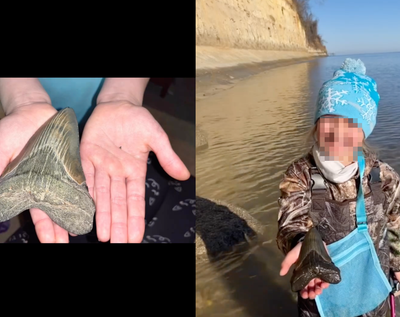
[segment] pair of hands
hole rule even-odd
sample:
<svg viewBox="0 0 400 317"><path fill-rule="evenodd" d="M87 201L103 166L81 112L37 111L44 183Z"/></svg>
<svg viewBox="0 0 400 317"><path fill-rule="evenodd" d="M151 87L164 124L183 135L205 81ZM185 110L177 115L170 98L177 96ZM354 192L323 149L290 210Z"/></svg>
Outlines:
<svg viewBox="0 0 400 317"><path fill-rule="evenodd" d="M117 101L100 104L96 107L85 126L81 140L80 149L81 160L89 191L96 204L96 214L95 219L99 241L115 243L141 243L144 233L145 199L145 180L147 168L147 158L150 151L154 151L162 167L170 176L178 180L187 180L191 174L173 150L166 134L159 124L145 108L126 102ZM20 152L30 138L42 124L57 112L50 104L38 103L17 108L0 121L0 168L1 172ZM38 238L43 243L69 243L68 232L54 223L44 212L38 209L31 209L30 211Z"/></svg>
<svg viewBox="0 0 400 317"><path fill-rule="evenodd" d="M300 296L305 299L309 298L309 299L313 300L318 295L322 294L323 290L324 289L328 288L330 284L321 280L316 278L310 281L308 285L302 290L300 292ZM283 276L287 274L291 266L296 262L299 257L302 244L300 241L292 250L288 252L286 256L282 262L281 265L280 275ZM396 279L400 282L400 272L395 272ZM324 243L326 248L325 241Z"/></svg>

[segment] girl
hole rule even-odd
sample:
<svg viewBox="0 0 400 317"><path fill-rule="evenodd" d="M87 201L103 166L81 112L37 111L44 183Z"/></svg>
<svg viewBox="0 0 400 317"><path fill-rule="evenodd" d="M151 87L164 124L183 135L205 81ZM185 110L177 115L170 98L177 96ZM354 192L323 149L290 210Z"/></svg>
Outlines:
<svg viewBox="0 0 400 317"><path fill-rule="evenodd" d="M314 126L312 132L314 143L309 153L289 166L280 185L281 195L279 202L278 228L277 241L278 247L284 254L280 275L285 275L298 258L304 236L309 229L314 226L318 229L333 261L340 269L342 280L339 284L331 285L318 279L313 279L298 295L299 316L386 316L389 311L389 295L391 288L388 282L391 271L395 272L396 278L400 279L400 216L400 197L399 175L387 164L379 160L376 155L367 145L365 141L371 133L376 123L377 109L380 98L375 80L365 75L365 66L360 60L346 59L341 68L335 72L332 79L324 83L319 93Z"/></svg>

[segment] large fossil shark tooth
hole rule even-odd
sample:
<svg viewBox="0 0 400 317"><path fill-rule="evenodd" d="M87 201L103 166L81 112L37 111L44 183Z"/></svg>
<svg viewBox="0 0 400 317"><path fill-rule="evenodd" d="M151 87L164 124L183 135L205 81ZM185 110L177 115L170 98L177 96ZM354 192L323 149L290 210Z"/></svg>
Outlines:
<svg viewBox="0 0 400 317"><path fill-rule="evenodd" d="M31 138L17 157L9 163L0 177L0 221L6 221L16 216L25 210L32 208L37 208L42 210L57 224L69 232L78 235L86 234L92 230L95 211L95 204L88 191L85 178L80 159L78 125L75 113L70 107L60 111L41 126Z"/></svg>
<svg viewBox="0 0 400 317"><path fill-rule="evenodd" d="M291 280L292 291L295 292L302 290L312 279L317 278L330 284L338 284L341 280L340 270L333 263L324 245L320 234L314 226L307 233L303 241L299 257L296 263Z"/></svg>

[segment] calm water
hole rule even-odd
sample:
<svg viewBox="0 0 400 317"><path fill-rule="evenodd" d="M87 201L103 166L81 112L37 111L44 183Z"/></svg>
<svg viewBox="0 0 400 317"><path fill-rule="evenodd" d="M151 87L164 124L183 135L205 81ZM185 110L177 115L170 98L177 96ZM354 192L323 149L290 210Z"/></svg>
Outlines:
<svg viewBox="0 0 400 317"><path fill-rule="evenodd" d="M305 135L312 126L317 94L323 82L331 78L334 71L340 67L346 56L334 56L289 66L273 69L237 84L234 88L227 90L196 103L196 121L198 126L207 132L209 140L209 149L196 155L196 194L204 197L224 200L248 210L254 217L263 223L269 225L268 238L275 239L277 228L277 200L279 196L278 185L284 172L290 163L308 150L305 146ZM381 98L379 106L377 124L369 139L371 144L379 149L381 159L388 162L400 173L400 53L348 55L350 57L359 58L365 63L368 75L376 80ZM286 316L293 313L292 302L289 295L280 299L263 298L246 305L260 306L252 312L248 308L243 311L243 304L237 299L225 306L221 305L211 306L203 316L225 315L230 316ZM264 255L268 254L268 269L271 276L277 277L274 285L289 290L289 279L278 276L282 256L273 241ZM253 282L246 286L251 294ZM267 305L269 300L275 301L273 305ZM225 283L217 287L229 287ZM269 313L265 313L264 307L268 307Z"/></svg>

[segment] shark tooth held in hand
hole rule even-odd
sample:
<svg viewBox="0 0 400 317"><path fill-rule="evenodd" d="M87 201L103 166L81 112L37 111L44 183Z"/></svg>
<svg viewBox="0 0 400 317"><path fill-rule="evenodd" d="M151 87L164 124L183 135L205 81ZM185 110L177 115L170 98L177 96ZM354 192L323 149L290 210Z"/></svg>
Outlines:
<svg viewBox="0 0 400 317"><path fill-rule="evenodd" d="M58 112L37 130L20 153L5 169L0 178L0 222L13 218L25 210L33 208L41 209L57 224L69 232L78 235L86 234L92 230L95 211L95 204L88 191L85 176L81 164L79 148L79 136L78 125L75 113L70 107Z"/></svg>
<svg viewBox="0 0 400 317"><path fill-rule="evenodd" d="M330 284L336 284L341 281L340 270L333 263L324 245L320 234L317 229L314 227L309 230L304 239L302 245L299 257L296 263L291 280L292 291L295 292L302 290L312 279L317 278L321 279L321 280Z"/></svg>

